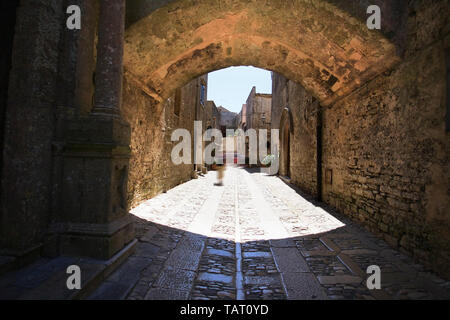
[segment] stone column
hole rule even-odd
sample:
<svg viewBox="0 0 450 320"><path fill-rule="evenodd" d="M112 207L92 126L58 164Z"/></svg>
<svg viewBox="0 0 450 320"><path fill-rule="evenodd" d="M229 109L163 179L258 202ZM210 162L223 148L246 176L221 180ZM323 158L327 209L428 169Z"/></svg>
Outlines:
<svg viewBox="0 0 450 320"><path fill-rule="evenodd" d="M134 226L131 215L128 210L127 195L127 182L129 166L131 133L130 126L122 119L120 112L122 89L125 8L125 0L101 0L98 27L98 38L95 94L93 111L89 114L67 119L62 128L65 141L63 151L62 179L60 184L59 219L64 227L61 237L60 249L63 254L86 256L102 259L110 259L125 251L129 252L130 245L134 244Z"/></svg>
<svg viewBox="0 0 450 320"><path fill-rule="evenodd" d="M101 0L100 12L98 30L97 63L95 82L96 82L95 99L95 103L93 111L94 114L104 114L119 115L121 103L122 95L123 65L124 38L125 20L125 0Z"/></svg>

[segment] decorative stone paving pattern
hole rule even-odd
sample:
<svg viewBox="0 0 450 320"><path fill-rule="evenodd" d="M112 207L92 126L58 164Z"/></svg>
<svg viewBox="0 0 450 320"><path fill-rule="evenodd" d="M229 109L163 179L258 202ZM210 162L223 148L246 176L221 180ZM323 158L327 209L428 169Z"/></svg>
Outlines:
<svg viewBox="0 0 450 320"><path fill-rule="evenodd" d="M190 300L232 300L236 299L235 277L236 271L235 242L234 243L235 225L234 188L225 188L220 201L215 212L210 212L211 215L215 215L209 235L219 236L227 238L230 240L210 237L206 242L206 247L202 255L194 284L190 296ZM235 177L229 175L225 180L225 186L231 183Z"/></svg>
<svg viewBox="0 0 450 320"><path fill-rule="evenodd" d="M246 298L252 300L275 300L286 299L286 294L284 290L278 270L271 252L269 241L264 240L267 236L268 232L262 224L262 218L259 213L254 207L254 201L258 201L250 191L243 172L239 172L238 187L239 210L241 231L242 245L242 254L243 258L242 267L244 278L244 289ZM256 238L259 241L251 241Z"/></svg>
<svg viewBox="0 0 450 320"><path fill-rule="evenodd" d="M424 284L431 282L434 275L426 274L421 282L415 277L422 267L415 265L410 258L394 250L390 250L391 254L388 259L379 253L390 247L383 240L375 237L347 218L328 208L324 209L315 207L313 202L306 202L307 197L303 197L278 179L269 177L253 171L251 176L260 183L258 185L264 193L273 210L290 234L297 237L295 242L300 252L305 256L308 264L316 276L320 274L328 276L323 282L336 282L332 284L323 284L330 299L373 299L377 298L412 299L425 299L450 297L448 282L441 280L440 284L429 286ZM382 291L369 291L365 285L366 278L361 279L361 283L347 283L343 284L338 282L349 282L352 278L344 278L340 275L348 276L353 273L335 257L342 250L350 262L365 271L369 265L375 264L381 266L382 274L391 273L403 265L403 277L390 277L389 281L382 281ZM326 235L328 240L337 252L332 251L318 238L314 238L314 234ZM358 281L358 274L354 274L354 280ZM302 238L307 233L312 235ZM367 255L368 251L372 255Z"/></svg>
<svg viewBox="0 0 450 320"><path fill-rule="evenodd" d="M172 251L183 236L188 226L193 220L202 204L208 199L210 187L208 188L209 183L214 179L211 177L192 180L179 186L144 203L131 212L135 215L137 235L140 242L138 246L137 251L134 255L139 255L141 251L145 251L146 249L143 243L153 245L155 249L149 255L154 257L150 267L141 271L141 276L134 287L128 295L127 299L134 300L140 300L144 299L162 271L164 266Z"/></svg>
<svg viewBox="0 0 450 320"><path fill-rule="evenodd" d="M244 293L246 299L450 299L450 282L440 279L420 265L415 264L409 257L391 248L381 239L366 231L356 223L326 207L321 207L298 190L287 185L279 178L262 174L253 169L227 168L224 187L215 187L216 173L212 172L198 179L190 181L145 202L134 210L138 243L135 253L101 284L91 297L95 299L156 299L160 298L204 300L217 299L232 300L237 298L236 279L236 236L241 240L242 269ZM382 273L382 290L368 290L365 284L367 267L374 264L380 266Z"/></svg>

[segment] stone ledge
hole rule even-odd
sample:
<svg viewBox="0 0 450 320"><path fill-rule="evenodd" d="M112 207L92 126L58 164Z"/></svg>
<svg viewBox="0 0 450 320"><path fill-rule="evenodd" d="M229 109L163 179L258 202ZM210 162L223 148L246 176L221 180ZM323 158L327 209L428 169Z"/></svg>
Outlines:
<svg viewBox="0 0 450 320"><path fill-rule="evenodd" d="M63 233L74 235L83 235L106 236L111 236L128 225L133 222L132 216L128 214L120 218L108 223L75 223L71 222L63 223L56 223L51 226L51 230L65 232Z"/></svg>
<svg viewBox="0 0 450 320"><path fill-rule="evenodd" d="M63 233L59 236L61 240L60 245L61 253L73 256L86 256L95 259L100 259L105 260L109 259L119 252L131 242L134 238L134 225L131 221L115 232L114 234L105 236L101 234L86 234L76 233L78 234Z"/></svg>
<svg viewBox="0 0 450 320"><path fill-rule="evenodd" d="M78 300L82 299L90 295L100 284L104 280L111 274L135 251L138 241L139 240L135 239L126 246L114 256L110 259L105 262L103 270L98 273L98 274L93 276L90 281L81 291L77 292L71 296L72 301L74 299Z"/></svg>
<svg viewBox="0 0 450 320"><path fill-rule="evenodd" d="M135 239L109 260L99 260L87 258L61 256L54 259L41 259L33 264L20 270L7 273L0 278L0 298L7 300L74 300L83 299L93 292L100 283L105 279L121 264L132 254L136 247L137 240ZM66 268L71 265L77 265L81 268L82 286L82 290L72 291L68 290L66 286L66 282L69 275L66 272Z"/></svg>

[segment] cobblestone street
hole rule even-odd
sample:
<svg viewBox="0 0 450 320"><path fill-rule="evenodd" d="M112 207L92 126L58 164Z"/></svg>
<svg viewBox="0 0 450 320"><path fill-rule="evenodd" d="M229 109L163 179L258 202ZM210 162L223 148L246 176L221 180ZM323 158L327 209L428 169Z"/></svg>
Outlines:
<svg viewBox="0 0 450 320"><path fill-rule="evenodd" d="M137 237L139 241L136 252L99 286L90 299L185 299L198 300L221 299L251 299L417 299L450 298L450 283L435 276L403 254L390 248L386 243L340 215L324 207L319 207L277 177L265 175L256 170L231 167L226 170L224 186L215 186L216 173L212 172L181 185L144 203L132 211L136 220ZM381 290L368 290L366 286L367 275L366 270L371 264L381 267Z"/></svg>

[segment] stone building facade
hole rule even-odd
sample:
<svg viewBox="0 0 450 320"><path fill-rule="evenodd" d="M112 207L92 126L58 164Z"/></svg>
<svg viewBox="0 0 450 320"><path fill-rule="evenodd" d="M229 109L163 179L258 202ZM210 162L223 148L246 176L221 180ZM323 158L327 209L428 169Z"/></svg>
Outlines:
<svg viewBox="0 0 450 320"><path fill-rule="evenodd" d="M256 87L253 87L247 99L245 106L245 110L240 111L245 114L245 123L242 123L242 126L247 130L251 129L256 130L258 136L259 134L259 130L267 130L267 140L268 142L267 147L266 154L271 154L270 140L271 142L271 123L272 95L268 94L256 93ZM249 140L250 139L246 138L246 157L249 157ZM259 161L263 160L258 157ZM259 149L259 143L258 146Z"/></svg>
<svg viewBox="0 0 450 320"><path fill-rule="evenodd" d="M248 97L245 105L246 125L247 129L253 129L257 130L261 129L265 129L270 131L271 125L271 117L272 95L268 94L256 93L256 87L253 87Z"/></svg>

